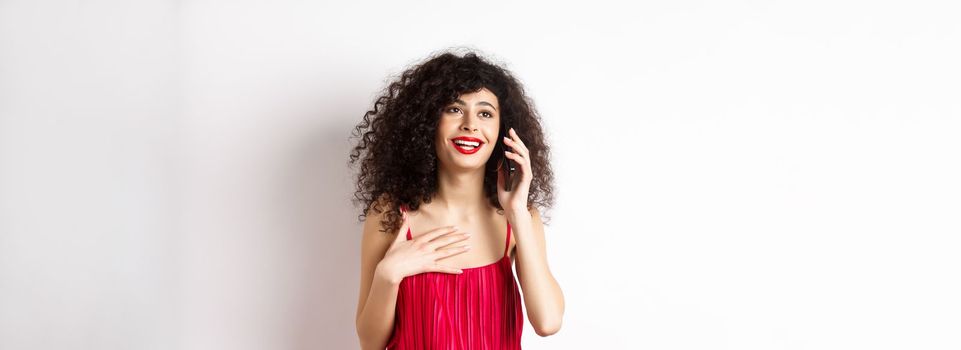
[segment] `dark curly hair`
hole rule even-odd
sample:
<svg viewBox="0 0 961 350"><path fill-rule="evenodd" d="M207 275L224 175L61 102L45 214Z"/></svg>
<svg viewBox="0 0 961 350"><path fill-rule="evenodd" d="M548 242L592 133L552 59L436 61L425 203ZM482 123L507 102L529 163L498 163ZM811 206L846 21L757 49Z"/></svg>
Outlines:
<svg viewBox="0 0 961 350"><path fill-rule="evenodd" d="M486 88L498 97L503 122L513 127L529 150L533 176L528 199L528 210L535 206L549 209L553 204L553 173L549 162L550 154L538 114L531 99L526 95L522 85L510 72L469 51L462 56L443 50L408 68L387 86L355 128L352 136L360 138L350 155L349 164L352 168L359 159L362 166L356 180L355 204L360 201L364 209L358 220L364 220L371 208L379 212L387 210L381 223L382 231L397 231L402 221L398 209L402 204L416 211L421 202L429 203L438 189L437 176L438 162L434 144L436 131L443 108L454 101L461 95ZM499 215L504 213L498 201L496 187L498 157L492 155L487 162L483 190L491 205L497 208Z"/></svg>

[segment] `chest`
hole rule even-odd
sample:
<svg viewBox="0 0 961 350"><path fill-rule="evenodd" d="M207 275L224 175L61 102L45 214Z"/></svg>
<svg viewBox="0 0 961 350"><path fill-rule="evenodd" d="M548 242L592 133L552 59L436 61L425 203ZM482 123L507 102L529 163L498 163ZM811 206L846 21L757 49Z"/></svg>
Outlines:
<svg viewBox="0 0 961 350"><path fill-rule="evenodd" d="M435 214L411 212L409 221L412 239L429 231L446 226L455 225L459 227L461 232L472 233L468 239L450 244L438 249L447 249L470 244L471 249L465 252L444 258L438 261L441 264L457 268L475 268L489 265L497 262L507 254L512 251L515 244L512 235L508 235L508 224L505 216L496 214L487 216L458 219Z"/></svg>

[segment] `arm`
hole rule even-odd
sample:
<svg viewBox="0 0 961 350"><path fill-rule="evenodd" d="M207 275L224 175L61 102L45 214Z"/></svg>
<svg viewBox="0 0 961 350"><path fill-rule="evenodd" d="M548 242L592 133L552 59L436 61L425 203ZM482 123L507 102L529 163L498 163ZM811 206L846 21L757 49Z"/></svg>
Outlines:
<svg viewBox="0 0 961 350"><path fill-rule="evenodd" d="M521 286L525 305L529 319L536 333L542 337L551 335L560 330L564 311L564 299L562 291L549 268L546 255L546 244L543 227L538 210L534 208L529 211L511 212L507 214L512 227L512 232L516 241L517 254L516 261L518 278Z"/></svg>
<svg viewBox="0 0 961 350"><path fill-rule="evenodd" d="M380 223L383 213L376 215L370 215L366 218L361 246L361 272L359 296L356 320L356 329L360 344L362 349L385 349L394 325L395 310L399 281L393 281L383 275L378 267L393 239L390 235L379 231Z"/></svg>

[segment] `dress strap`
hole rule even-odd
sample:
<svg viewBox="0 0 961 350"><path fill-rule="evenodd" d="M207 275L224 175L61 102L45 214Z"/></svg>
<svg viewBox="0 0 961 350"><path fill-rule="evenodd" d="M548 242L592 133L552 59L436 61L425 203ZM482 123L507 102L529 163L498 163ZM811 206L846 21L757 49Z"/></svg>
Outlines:
<svg viewBox="0 0 961 350"><path fill-rule="evenodd" d="M412 240L411 228L409 222L408 223L408 230L406 234L406 236L407 240ZM402 215L407 213L407 209L406 205L402 204L401 203L400 208Z"/></svg>
<svg viewBox="0 0 961 350"><path fill-rule="evenodd" d="M504 255L505 257L508 256L508 252L511 235L511 226L509 220L507 223L507 237L505 245L505 250Z"/></svg>

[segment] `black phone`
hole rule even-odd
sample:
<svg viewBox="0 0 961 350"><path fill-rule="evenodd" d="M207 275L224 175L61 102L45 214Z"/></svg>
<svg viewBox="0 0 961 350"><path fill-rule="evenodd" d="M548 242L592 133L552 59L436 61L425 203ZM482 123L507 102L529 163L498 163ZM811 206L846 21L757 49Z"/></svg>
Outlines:
<svg viewBox="0 0 961 350"><path fill-rule="evenodd" d="M504 138L509 136L508 131L510 127L502 123L498 142L501 146L502 144L501 151L502 162L501 167L505 174L504 179L504 190L509 192L512 191L513 178L514 173L516 170L516 163L505 155L502 153L506 150L514 151L504 143Z"/></svg>

